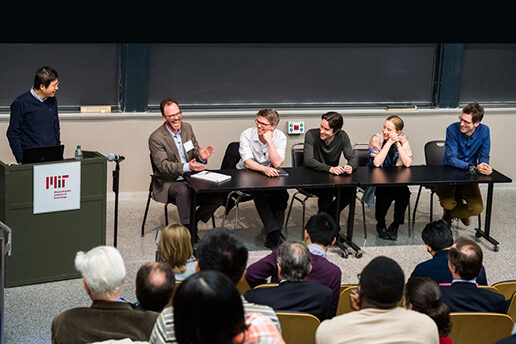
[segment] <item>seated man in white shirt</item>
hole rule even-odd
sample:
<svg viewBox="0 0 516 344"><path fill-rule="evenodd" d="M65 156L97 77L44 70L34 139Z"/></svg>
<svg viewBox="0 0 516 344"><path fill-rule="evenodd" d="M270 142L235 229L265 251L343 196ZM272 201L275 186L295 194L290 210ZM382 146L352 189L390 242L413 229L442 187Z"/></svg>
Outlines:
<svg viewBox="0 0 516 344"><path fill-rule="evenodd" d="M237 169L249 169L261 172L270 177L279 177L278 169L285 159L286 143L286 138L285 134L276 128L280 119L279 115L275 109L264 109L257 112L256 126L247 129L243 131L240 137L240 145L239 152L241 158L237 165ZM284 239L282 232L285 209L286 209L289 196L285 189L273 190L250 192L261 220L265 228L267 235L264 245L268 248L275 249Z"/></svg>

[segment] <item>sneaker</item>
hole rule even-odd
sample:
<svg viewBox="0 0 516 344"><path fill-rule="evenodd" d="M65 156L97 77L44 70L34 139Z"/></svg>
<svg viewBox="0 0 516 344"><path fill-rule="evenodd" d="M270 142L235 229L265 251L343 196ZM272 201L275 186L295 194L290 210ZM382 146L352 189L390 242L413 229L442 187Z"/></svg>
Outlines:
<svg viewBox="0 0 516 344"><path fill-rule="evenodd" d="M466 226L472 225L471 224L471 218L469 217L465 218L460 218L460 221Z"/></svg>
<svg viewBox="0 0 516 344"><path fill-rule="evenodd" d="M264 244L264 246L272 250L276 249L284 240L284 238L282 234L278 229L267 234Z"/></svg>

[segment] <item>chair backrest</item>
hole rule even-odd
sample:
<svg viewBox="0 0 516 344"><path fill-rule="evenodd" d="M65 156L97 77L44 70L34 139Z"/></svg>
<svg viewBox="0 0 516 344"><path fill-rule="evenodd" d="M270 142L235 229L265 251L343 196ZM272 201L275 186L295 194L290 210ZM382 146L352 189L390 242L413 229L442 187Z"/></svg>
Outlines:
<svg viewBox="0 0 516 344"><path fill-rule="evenodd" d="M478 288L486 289L491 291L493 292L500 293L498 289L497 288L493 286L483 285L478 285Z"/></svg>
<svg viewBox="0 0 516 344"><path fill-rule="evenodd" d="M245 278L242 278L237 285L237 290L239 291L240 295L244 295L246 291L250 290L251 288Z"/></svg>
<svg viewBox="0 0 516 344"><path fill-rule="evenodd" d="M306 313L284 312L276 311L280 323L282 336L286 344L296 344L300 343L309 344L315 344L315 333L320 323L319 319L311 314Z"/></svg>
<svg viewBox="0 0 516 344"><path fill-rule="evenodd" d="M494 343L501 339L510 335L513 327L513 321L508 315L495 313L480 313L450 313L450 319L452 326L449 336L452 340L453 344L470 343Z"/></svg>
<svg viewBox="0 0 516 344"><path fill-rule="evenodd" d="M275 287L276 287L280 284L276 283L263 283L265 284L260 284L255 286L254 289L264 288Z"/></svg>
<svg viewBox="0 0 516 344"><path fill-rule="evenodd" d="M239 141L235 141L237 142L230 142L227 147L221 164L221 169L232 169L236 168L236 166L240 159L239 148Z"/></svg>
<svg viewBox="0 0 516 344"><path fill-rule="evenodd" d="M511 298L516 291L516 280L511 280L509 281L503 281L495 283L492 286L496 288L498 292L504 295L506 299L507 300L512 299Z"/></svg>
<svg viewBox="0 0 516 344"><path fill-rule="evenodd" d="M354 311L354 310L351 306L351 304L350 295L353 290L357 289L357 286L351 286L341 290L337 307L336 315L340 315Z"/></svg>
<svg viewBox="0 0 516 344"><path fill-rule="evenodd" d="M292 165L294 167L302 166L304 162L304 143L296 143L291 147L291 151Z"/></svg>
<svg viewBox="0 0 516 344"><path fill-rule="evenodd" d="M358 162L358 166L367 166L369 163L369 153L368 149L369 145L365 143L356 143L353 147L354 151L357 156Z"/></svg>
<svg viewBox="0 0 516 344"><path fill-rule="evenodd" d="M153 176L154 175L156 175L158 170L157 169L157 168L152 158L152 154L150 152L149 156L152 169Z"/></svg>
<svg viewBox="0 0 516 344"><path fill-rule="evenodd" d="M514 293L513 294L507 311L507 315L511 317L512 321L516 324L516 292Z"/></svg>
<svg viewBox="0 0 516 344"><path fill-rule="evenodd" d="M444 155L445 149L445 140L433 140L435 141L430 141L425 144L424 148L426 165L433 166L440 165L441 160Z"/></svg>

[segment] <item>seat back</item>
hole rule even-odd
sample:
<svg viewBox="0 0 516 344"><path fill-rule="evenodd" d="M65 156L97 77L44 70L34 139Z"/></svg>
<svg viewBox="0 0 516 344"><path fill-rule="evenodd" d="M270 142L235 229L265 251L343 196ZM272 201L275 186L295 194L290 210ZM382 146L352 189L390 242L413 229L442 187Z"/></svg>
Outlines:
<svg viewBox="0 0 516 344"><path fill-rule="evenodd" d="M336 315L340 315L354 311L354 310L351 305L350 295L352 291L357 289L357 286L351 286L341 290L340 294L337 308Z"/></svg>
<svg viewBox="0 0 516 344"><path fill-rule="evenodd" d="M516 291L516 280L510 280L508 281L503 281L495 283L492 286L496 288L498 292L504 295L506 299L507 300L512 299L511 298Z"/></svg>
<svg viewBox="0 0 516 344"><path fill-rule="evenodd" d="M304 162L304 143L296 143L291 147L291 151L292 165L294 167L302 166Z"/></svg>
<svg viewBox="0 0 516 344"><path fill-rule="evenodd" d="M441 160L444 155L445 149L445 140L433 140L435 141L430 141L425 144L424 149L426 165L433 166L440 165Z"/></svg>
<svg viewBox="0 0 516 344"><path fill-rule="evenodd" d="M497 288L493 286L483 285L479 285L476 287L489 290L496 293L500 293L498 289Z"/></svg>
<svg viewBox="0 0 516 344"><path fill-rule="evenodd" d="M276 287L280 284L276 283L263 283L265 284L260 284L255 286L254 289L264 288L275 287Z"/></svg>
<svg viewBox="0 0 516 344"><path fill-rule="evenodd" d="M358 162L358 166L368 166L369 162L369 151L368 149L369 145L364 143L356 143L353 147L354 151L357 156Z"/></svg>
<svg viewBox="0 0 516 344"><path fill-rule="evenodd" d="M489 313L450 313L450 319L452 326L449 336L452 340L453 344L472 343L494 343L501 339L510 335L513 327L512 319L507 314Z"/></svg>
<svg viewBox="0 0 516 344"><path fill-rule="evenodd" d="M511 317L512 321L516 324L516 292L514 293L513 294L507 311L507 315Z"/></svg>
<svg viewBox="0 0 516 344"><path fill-rule="evenodd" d="M282 336L286 344L296 344L300 343L309 344L315 344L315 334L320 322L318 318L308 313L286 312L276 311L280 323Z"/></svg>
<svg viewBox="0 0 516 344"><path fill-rule="evenodd" d="M240 295L244 295L246 291L250 290L251 288L245 278L242 278L237 285L237 289L238 289Z"/></svg>
<svg viewBox="0 0 516 344"><path fill-rule="evenodd" d="M235 169L237 164L240 160L239 147L239 141L235 141L237 142L230 142L227 147L221 164L221 169Z"/></svg>

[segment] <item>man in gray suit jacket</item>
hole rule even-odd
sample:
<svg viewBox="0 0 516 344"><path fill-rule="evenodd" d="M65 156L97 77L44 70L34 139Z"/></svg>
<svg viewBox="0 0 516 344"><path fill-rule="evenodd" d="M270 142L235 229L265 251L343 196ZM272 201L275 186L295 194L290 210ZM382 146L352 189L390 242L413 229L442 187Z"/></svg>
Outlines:
<svg viewBox="0 0 516 344"><path fill-rule="evenodd" d="M181 224L190 229L193 242L198 242L197 223L191 224L190 220L192 191L182 176L185 172L196 172L204 170L208 159L214 152L214 146L203 147L198 144L190 124L182 121L182 113L176 100L172 98L166 98L161 102L160 107L164 123L151 134L148 141L152 161L156 167L158 177L153 180L153 195L155 200L163 203L170 199L175 199ZM197 203L200 205L195 214L196 219L207 222L218 207L222 205L224 201L223 194L210 194L208 195L199 195Z"/></svg>

